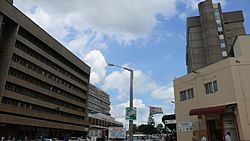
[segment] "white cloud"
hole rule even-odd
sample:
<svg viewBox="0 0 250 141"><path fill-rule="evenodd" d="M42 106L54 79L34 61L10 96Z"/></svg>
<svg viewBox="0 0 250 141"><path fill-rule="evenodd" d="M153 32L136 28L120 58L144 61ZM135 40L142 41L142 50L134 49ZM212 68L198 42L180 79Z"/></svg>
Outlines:
<svg viewBox="0 0 250 141"><path fill-rule="evenodd" d="M129 72L123 70L119 71L114 71L106 77L106 61L100 49L107 48L107 39L113 39L121 43L128 43L135 40L147 38L154 28L158 23L156 16L161 15L166 20L175 15L176 13L176 0L112 0L72 0L74 1L63 0L59 1L55 0L43 0L41 1L25 0L25 5L23 0L14 0L14 4L29 17L80 58L84 60L87 64L91 66L91 83L96 84L100 83L104 80L103 88L110 90L110 89L119 91L118 98L125 100L124 98L125 94L129 92ZM165 91L164 86L161 86L154 81L149 75L140 70L135 70L134 75L134 87L135 93L150 93L154 92L156 95L160 93L164 94ZM138 123L141 122L145 123L147 121L148 109L141 99L135 99L135 105L140 108L138 110L140 116ZM117 113L116 117L119 119L124 119L124 110L122 118L120 107L125 107L125 105L122 104L118 105L112 106L112 113ZM169 33L169 37L173 34Z"/></svg>
<svg viewBox="0 0 250 141"><path fill-rule="evenodd" d="M27 16L31 19L36 23L38 24L44 29L49 32L52 36L61 41L63 40L61 39L69 34L69 32L65 26L66 26L62 21L62 19L54 18L51 14L46 12L45 10L40 7L37 7L32 10L23 9L23 10ZM24 5L26 5L25 3Z"/></svg>
<svg viewBox="0 0 250 141"><path fill-rule="evenodd" d="M179 18L184 21L186 21L187 15L185 12L183 12L179 14Z"/></svg>
<svg viewBox="0 0 250 141"><path fill-rule="evenodd" d="M186 6L187 9L198 10L198 4L203 1L206 1L204 0L179 0L183 3L187 5ZM226 0L213 0L213 3L221 3L222 7L225 6L226 6L227 2L226 4Z"/></svg>
<svg viewBox="0 0 250 141"><path fill-rule="evenodd" d="M108 90L117 90L119 94L118 93L117 99L120 100L124 100L126 96L129 91L130 77L130 72L129 72L125 70L122 70L118 71L114 71L105 78L104 82L103 89ZM133 79L134 85L134 93L138 93L139 94L149 92L154 89L158 87L157 86L156 82L152 80L152 78L148 75L144 73L140 70L134 70L134 81Z"/></svg>
<svg viewBox="0 0 250 141"><path fill-rule="evenodd" d="M84 57L84 62L85 60L87 64L91 66L91 71L90 80L92 84L96 84L101 82L106 75L105 67L107 66L106 60L105 59L101 52L97 50L94 50L90 52Z"/></svg>
<svg viewBox="0 0 250 141"><path fill-rule="evenodd" d="M171 85L167 86L161 86L157 88L152 91L152 97L156 99L170 101L174 99L174 91L172 83Z"/></svg>
<svg viewBox="0 0 250 141"><path fill-rule="evenodd" d="M164 114L168 115L173 113L172 109L170 112L168 108L169 107L171 107L173 110L173 104L169 102L168 104L167 102L165 106L157 105L146 105L142 99L134 99L133 102L134 107L138 108L137 109L137 118L135 122L134 120L134 124L135 124L138 126L142 124L147 124L149 113L149 106L161 107L163 111ZM125 108L128 107L129 107L129 101L123 103L111 106L111 115L117 118L116 119L116 120L125 124L125 127L128 128L128 121L125 120ZM162 120L163 114L158 114L154 115L155 124L162 124Z"/></svg>
<svg viewBox="0 0 250 141"><path fill-rule="evenodd" d="M97 0L74 0L72 1L62 0L59 2L56 0L46 0L40 1L26 0L24 5L22 0L15 0L14 3L17 7L23 11L36 22L44 28L50 33L58 38L66 34L60 35L60 32L54 32L58 29L62 30L68 27L73 27L77 30L82 31L89 31L89 30L108 35L110 37L120 41L125 42L138 39L146 37L157 23L156 15L162 15L166 19L176 14L176 4L175 0L135 0L123 0L119 1L115 0L107 0L103 1Z"/></svg>
<svg viewBox="0 0 250 141"><path fill-rule="evenodd" d="M158 84L148 75L144 73L140 70L135 70L134 73L134 93L138 94L151 93L152 98L157 99L162 101L166 100L170 101L174 98L173 86L172 84L166 85L162 85ZM118 94L116 98L119 100L123 100L128 99L127 93L128 94L129 93L130 75L128 71L124 70L119 70L121 71L114 71L105 78L103 87L102 88L106 90L114 90L118 91Z"/></svg>
<svg viewBox="0 0 250 141"><path fill-rule="evenodd" d="M138 108L137 109L137 120L133 123L138 125L143 123L147 123L149 113L149 109L148 106L146 106L144 102L142 101L144 100L138 99L134 99L133 102L134 107ZM125 120L125 107L129 107L129 101L127 101L127 102L112 106L111 107L111 115L117 118L115 119L120 122L125 123L125 127L128 127L128 121Z"/></svg>

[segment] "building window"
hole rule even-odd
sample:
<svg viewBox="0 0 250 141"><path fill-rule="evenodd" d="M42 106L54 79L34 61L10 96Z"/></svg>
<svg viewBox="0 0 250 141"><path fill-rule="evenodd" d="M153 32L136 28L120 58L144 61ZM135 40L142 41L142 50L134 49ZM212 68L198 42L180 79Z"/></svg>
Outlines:
<svg viewBox="0 0 250 141"><path fill-rule="evenodd" d="M216 21L217 24L221 24L221 20L219 19L217 20Z"/></svg>
<svg viewBox="0 0 250 141"><path fill-rule="evenodd" d="M222 51L222 56L225 57L227 56L227 52L226 51Z"/></svg>
<svg viewBox="0 0 250 141"><path fill-rule="evenodd" d="M214 4L213 3L213 8L218 9L218 3Z"/></svg>
<svg viewBox="0 0 250 141"><path fill-rule="evenodd" d="M219 35L219 39L222 40L224 39L224 35Z"/></svg>
<svg viewBox="0 0 250 141"><path fill-rule="evenodd" d="M218 31L221 32L223 31L222 27L218 27Z"/></svg>
<svg viewBox="0 0 250 141"><path fill-rule="evenodd" d="M206 94L208 94L213 93L218 91L218 87L217 80L204 84L206 92Z"/></svg>
<svg viewBox="0 0 250 141"><path fill-rule="evenodd" d="M220 15L219 11L215 11L217 12L214 12L214 15L216 19L220 19Z"/></svg>
<svg viewBox="0 0 250 141"><path fill-rule="evenodd" d="M220 44L221 48L225 48L225 43L222 43Z"/></svg>
<svg viewBox="0 0 250 141"><path fill-rule="evenodd" d="M194 98L194 95L193 88L189 89L188 89L180 92L180 101L183 101Z"/></svg>

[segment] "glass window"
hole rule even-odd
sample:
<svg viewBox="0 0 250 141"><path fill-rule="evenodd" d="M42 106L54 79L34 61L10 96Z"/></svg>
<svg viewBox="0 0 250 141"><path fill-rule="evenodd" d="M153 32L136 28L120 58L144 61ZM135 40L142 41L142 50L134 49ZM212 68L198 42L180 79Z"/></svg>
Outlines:
<svg viewBox="0 0 250 141"><path fill-rule="evenodd" d="M226 51L222 51L222 56L225 57L227 56L227 52Z"/></svg>
<svg viewBox="0 0 250 141"><path fill-rule="evenodd" d="M218 89L217 80L204 84L205 90L207 95L208 94L213 93L218 91Z"/></svg>
<svg viewBox="0 0 250 141"><path fill-rule="evenodd" d="M222 32L223 31L222 27L219 27L217 28L219 32Z"/></svg>
<svg viewBox="0 0 250 141"><path fill-rule="evenodd" d="M224 35L219 35L219 39L221 40L224 39Z"/></svg>
<svg viewBox="0 0 250 141"><path fill-rule="evenodd" d="M221 20L219 19L217 20L216 21L217 24L221 24Z"/></svg>
<svg viewBox="0 0 250 141"><path fill-rule="evenodd" d="M194 98L194 95L193 88L189 89L188 89L180 92L180 101L183 101Z"/></svg>
<svg viewBox="0 0 250 141"><path fill-rule="evenodd" d="M226 40L222 39L221 38L220 43L225 43L225 41Z"/></svg>
<svg viewBox="0 0 250 141"><path fill-rule="evenodd" d="M219 16L220 15L218 11L214 12L215 17L216 16Z"/></svg>
<svg viewBox="0 0 250 141"><path fill-rule="evenodd" d="M218 3L214 4L213 3L213 8L218 9Z"/></svg>
<svg viewBox="0 0 250 141"><path fill-rule="evenodd" d="M215 92L219 90L218 89L217 80L216 80L214 81L213 82L213 87Z"/></svg>
<svg viewBox="0 0 250 141"><path fill-rule="evenodd" d="M185 91L181 91L180 94L180 101L182 101L186 100L186 96Z"/></svg>
<svg viewBox="0 0 250 141"><path fill-rule="evenodd" d="M220 44L221 48L225 48L225 46L226 48L225 43L222 43Z"/></svg>
<svg viewBox="0 0 250 141"><path fill-rule="evenodd" d="M218 20L220 19L220 15L219 11L215 11L217 12L214 12L215 19L219 19Z"/></svg>

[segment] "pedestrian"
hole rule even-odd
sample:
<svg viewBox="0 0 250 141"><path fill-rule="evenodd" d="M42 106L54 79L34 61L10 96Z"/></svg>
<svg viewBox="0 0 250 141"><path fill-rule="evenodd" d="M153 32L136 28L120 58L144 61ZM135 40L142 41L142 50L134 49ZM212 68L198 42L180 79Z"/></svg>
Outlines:
<svg viewBox="0 0 250 141"><path fill-rule="evenodd" d="M195 134L194 132L192 136L192 141L197 141Z"/></svg>
<svg viewBox="0 0 250 141"><path fill-rule="evenodd" d="M11 141L11 136L8 136L7 141Z"/></svg>
<svg viewBox="0 0 250 141"><path fill-rule="evenodd" d="M209 141L207 139L203 134L201 140L202 141Z"/></svg>
<svg viewBox="0 0 250 141"><path fill-rule="evenodd" d="M165 141L169 141L169 135L166 135L165 140Z"/></svg>
<svg viewBox="0 0 250 141"><path fill-rule="evenodd" d="M225 141L232 141L231 138L231 133L229 132L227 132L225 137Z"/></svg>
<svg viewBox="0 0 250 141"><path fill-rule="evenodd" d="M4 141L5 137L3 135L1 138L1 141Z"/></svg>
<svg viewBox="0 0 250 141"><path fill-rule="evenodd" d="M26 136L25 135L24 141L28 141L28 137Z"/></svg>

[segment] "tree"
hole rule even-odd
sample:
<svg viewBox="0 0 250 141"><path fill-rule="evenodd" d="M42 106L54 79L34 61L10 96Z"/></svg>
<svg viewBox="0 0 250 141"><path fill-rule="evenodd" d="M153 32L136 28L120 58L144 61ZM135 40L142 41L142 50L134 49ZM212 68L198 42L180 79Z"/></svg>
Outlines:
<svg viewBox="0 0 250 141"><path fill-rule="evenodd" d="M163 129L163 125L161 124L157 124L156 128L159 133L161 133L161 132Z"/></svg>
<svg viewBox="0 0 250 141"><path fill-rule="evenodd" d="M133 133L137 133L138 131L137 125L135 124L133 124Z"/></svg>
<svg viewBox="0 0 250 141"><path fill-rule="evenodd" d="M138 127L138 132L140 132L144 134L158 134L159 133L156 128L152 125L143 124L139 126Z"/></svg>

